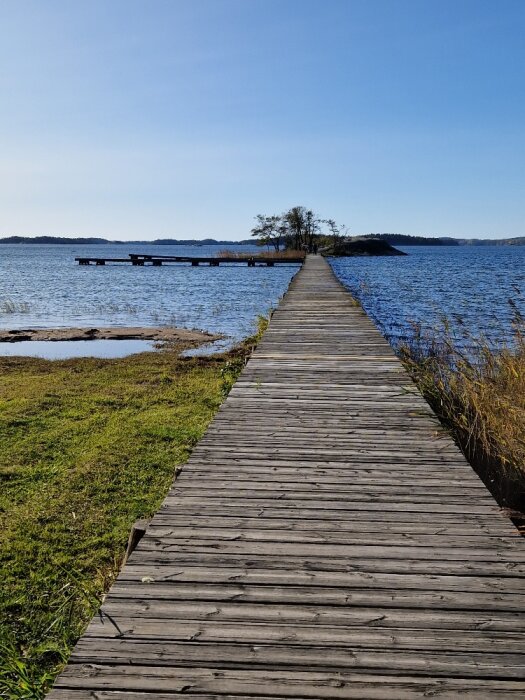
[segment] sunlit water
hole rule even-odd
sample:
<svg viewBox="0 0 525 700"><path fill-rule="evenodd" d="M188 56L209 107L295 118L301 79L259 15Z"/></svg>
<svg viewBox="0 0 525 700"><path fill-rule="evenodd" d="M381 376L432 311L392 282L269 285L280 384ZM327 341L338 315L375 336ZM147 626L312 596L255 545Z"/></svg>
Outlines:
<svg viewBox="0 0 525 700"><path fill-rule="evenodd" d="M13 329L60 327L157 326L168 325L199 329L225 334L230 344L253 332L259 314L265 314L278 303L297 267L249 268L244 266L196 267L185 266L143 267L122 266L82 267L74 262L74 256L126 257L130 252L203 256L215 255L220 248L208 246L84 246L0 245L0 327ZM395 344L412 335L412 322L420 322L426 329L439 325L444 314L451 319L460 335L464 328L474 335L483 334L496 343L511 335L513 311L507 300L512 299L525 315L525 247L406 247L408 256L334 259L331 263L337 275L359 300L387 337ZM61 344L67 357L78 353L114 357L150 348L146 341L120 341L84 341ZM1 343L0 354L23 354L43 352L44 356L57 357L62 351L58 343L48 343L56 349L48 356L35 341L25 345Z"/></svg>
<svg viewBox="0 0 525 700"><path fill-rule="evenodd" d="M464 247L447 247L411 247L401 248L409 254L405 257L342 258L330 260L333 268L340 279L361 302L364 308L394 345L413 335L413 322L420 323L425 330L440 327L444 315L450 320L458 342L462 342L465 333L475 337L482 335L495 344L511 338L514 311L508 300L513 301L521 312L525 314L525 247L498 246Z"/></svg>
<svg viewBox="0 0 525 700"><path fill-rule="evenodd" d="M6 329L65 327L150 326L172 326L201 329L226 335L230 344L254 332L259 314L265 314L279 302L298 266L248 267L243 265L199 266L134 267L130 265L80 266L74 261L74 257L125 257L132 252L168 255L213 256L225 246L49 245L0 245L0 327ZM234 245L229 249L247 252L256 248ZM0 354L14 352L1 343ZM18 354L22 354L21 344L16 344Z"/></svg>

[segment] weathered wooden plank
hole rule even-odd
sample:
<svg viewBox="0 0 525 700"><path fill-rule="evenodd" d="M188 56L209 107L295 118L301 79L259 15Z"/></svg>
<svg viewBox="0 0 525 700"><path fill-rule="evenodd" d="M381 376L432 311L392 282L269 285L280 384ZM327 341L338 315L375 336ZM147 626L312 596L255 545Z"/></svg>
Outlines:
<svg viewBox="0 0 525 700"><path fill-rule="evenodd" d="M388 490L402 493L410 489L419 490L431 490L438 493L453 494L474 492L472 496L479 490L486 494L485 488L482 482L470 482L465 487L459 479L440 479L426 478L425 474L412 474L395 478L375 474L362 476L358 472L352 477L349 473L336 470L331 475L319 470L286 473L284 469L269 468L253 469L233 467L228 471L216 467L203 472L193 469L185 474L184 481L179 483L179 487L206 485L212 488L232 488L249 486L254 489L267 487L270 483L274 489L305 491L316 489L323 492L341 486L340 492L364 490L382 493Z"/></svg>
<svg viewBox="0 0 525 700"><path fill-rule="evenodd" d="M131 581L122 576L112 589L112 599L130 599L134 601L147 600L151 602L162 600L177 601L210 601L214 602L229 601L307 605L315 605L317 610L330 606L372 606L379 611L384 607L409 608L419 610L465 610L469 612L477 610L485 613L490 610L522 613L525 606L525 593L504 592L499 594L487 588L482 593L478 590L469 591L469 584L462 584L453 577L457 588L466 590L445 590L428 581L417 581L414 588L405 585L394 589L365 587L305 585L273 585L267 571L260 579L263 585L255 583L237 583L234 577L225 584L205 582L205 570L188 569L182 582L178 576L162 582L162 575L156 579L151 576L140 576L144 569L139 567L129 571ZM397 581L389 579L388 584L393 585ZM249 581L259 580L252 577Z"/></svg>
<svg viewBox="0 0 525 700"><path fill-rule="evenodd" d="M110 690L99 690L76 688L61 688L55 687L51 694L48 696L54 700L152 700L152 692L142 692ZM268 696L235 694L234 696L227 694L221 694L220 696L215 693L211 694L193 693L183 689L181 693L171 690L167 693L162 693L155 692L154 696L155 700L171 700L182 697L194 700L215 700L219 697L223 700L267 700ZM284 700L284 698L273 695L273 700Z"/></svg>
<svg viewBox="0 0 525 700"><path fill-rule="evenodd" d="M230 505L235 506L236 502L243 503L248 507L255 509L261 509L270 508L275 510L293 507L295 510L302 509L304 514L307 509L324 511L360 511L381 513L385 511L404 512L476 514L496 517L497 508L490 502L465 498L462 503L448 502L442 502L431 497L418 499L415 495L412 501L394 497L381 499L340 500L304 499L300 497L287 497L286 492L270 495L266 498L257 497L257 493L250 497L238 497L234 494L221 496L214 496L210 494L198 496L180 493L176 486L165 500L165 508L176 508L183 504L186 508L193 506L198 510L207 503L213 507L222 507L226 508Z"/></svg>
<svg viewBox="0 0 525 700"><path fill-rule="evenodd" d="M291 666L328 672L353 670L430 675L451 675L478 679L497 677L503 663L507 669L509 679L522 680L525 676L525 656L509 654L479 654L459 655L452 652L433 652L402 650L387 651L380 649L364 650L356 649L349 653L347 649L334 647L328 656L323 647L303 647L292 645L252 645L248 644L181 643L167 641L133 640L111 640L84 638L76 649L72 661L78 664L96 663L99 651L103 650L113 664L124 664L131 658L141 659L141 663L159 667L183 665L196 667L214 664L240 669L244 666L255 668Z"/></svg>
<svg viewBox="0 0 525 700"><path fill-rule="evenodd" d="M207 540L214 542L224 541L268 543L304 544L330 544L348 546L349 541L354 545L410 547L449 547L469 549L473 548L479 551L479 540L469 536L453 535L449 533L434 535L427 533L414 533L405 531L396 535L390 531L360 533L334 532L333 528L328 532L319 532L315 530L305 530L297 532L290 532L285 529L253 529L243 530L234 528L204 527L165 527L156 524L148 528L148 546L162 542L174 547L178 544L202 543ZM521 545L518 535L514 537L495 537L483 543L485 547L501 552L516 551L513 547Z"/></svg>
<svg viewBox="0 0 525 700"><path fill-rule="evenodd" d="M393 501L400 503L407 501L421 503L438 502L470 504L471 498L475 497L479 502L486 503L492 511L495 503L485 492L479 493L462 492L457 489L443 487L409 488L393 487L389 489L368 487L361 485L354 487L342 485L337 489L333 484L323 488L322 484L303 482L303 484L274 484L267 481L263 483L241 482L221 482L215 483L204 479L199 483L184 481L172 489L172 496L198 496L214 498L228 497L242 499L251 499L276 498L283 501L300 499L317 501L321 499L327 503L334 501L340 503L343 498L345 503L356 500L361 502L378 501L382 503Z"/></svg>
<svg viewBox="0 0 525 700"><path fill-rule="evenodd" d="M305 571L313 571L317 569L325 571L402 574L413 572L418 574L474 576L492 577L500 582L500 586L504 589L506 577L523 577L525 573L525 565L521 562L512 562L510 556L499 561L492 557L489 561L481 561L465 559L441 559L436 556L429 558L408 558L410 553L404 552L402 558L379 557L361 558L311 556L306 559L302 556L263 554L253 553L216 552L210 553L198 550L185 552L177 551L150 551L139 547L129 560L140 557L141 562L158 565L172 562L180 567L189 566L207 566L211 569L222 567L283 569L303 567Z"/></svg>
<svg viewBox="0 0 525 700"><path fill-rule="evenodd" d="M48 697L54 700L152 700L152 692L142 692L110 690L100 690L76 688L61 688L55 687ZM221 694L220 696L215 693L211 694L193 693L184 689L181 693L171 690L167 693L162 693L155 692L154 696L155 700L171 700L182 697L194 700L215 700L219 697L223 700L267 700L269 696L235 694L234 696L227 694ZM285 700L282 696L279 698L273 694L273 700Z"/></svg>
<svg viewBox="0 0 525 700"><path fill-rule="evenodd" d="M358 489L350 490L341 489L339 493L312 488L312 492L308 491L295 492L291 489L261 487L244 489L240 488L234 489L230 488L212 487L200 489L196 486L185 484L172 489L172 500L185 496L198 498L200 490L202 499L222 499L227 498L250 501L255 499L258 503L276 500L283 503L291 501L298 506L310 504L310 507L315 507L322 502L336 510L342 508L352 507L355 502L362 504L371 502L381 504L392 503L401 504L407 502L417 504L428 504L431 509L433 504L442 505L462 505L466 508L470 507L471 500L468 493L459 495L455 492L446 494L429 489L427 493L420 492L412 494L405 492L370 492ZM494 512L493 501L481 495L478 500L478 507L482 513L481 508L484 504L489 512Z"/></svg>
<svg viewBox="0 0 525 700"><path fill-rule="evenodd" d="M143 555L147 552L214 553L265 556L263 555L299 557L307 560L319 558L341 558L350 561L356 558L360 560L369 559L401 559L404 555L414 559L439 559L443 561L449 561L468 559L472 562L478 561L489 562L508 562L509 548L500 546L490 541L484 547L478 542L469 548L451 543L447 545L431 543L427 545L408 541L403 545L386 543L372 544L338 544L323 542L300 542L227 539L200 539L196 536L184 538L156 537L152 535L141 540L140 550ZM525 553L521 547L513 548L514 541L510 540L510 554L515 562L525 563Z"/></svg>
<svg viewBox="0 0 525 700"><path fill-rule="evenodd" d="M346 467L347 474L367 470L383 471L387 477L403 472L415 472L419 471L420 475L428 476L432 473L446 471L445 476L449 474L458 478L464 476L468 484L471 476L463 463L456 458L452 459L441 455L433 457L425 456L401 458L392 453L387 457L378 458L360 454L354 457L347 456L346 461L342 455L337 459L311 455L306 458L299 457L295 460L272 456L257 454L246 450L244 454L238 454L232 451L224 455L201 455L194 453L188 464L200 466L226 465L254 466L288 467L292 464L299 468L304 468L307 476L313 469L338 469Z"/></svg>
<svg viewBox="0 0 525 700"><path fill-rule="evenodd" d="M167 564L143 562L142 558L136 563L131 561L120 573L118 581L141 581L148 587L153 584L187 581L192 582L213 582L234 584L241 587L247 584L256 583L264 585L327 587L336 587L346 589L361 588L429 590L484 592L499 597L508 593L523 593L523 577L510 574L503 579L497 575L482 575L477 571L451 571L441 574L427 572L413 572L409 566L406 571L368 571L365 566L360 569L347 566L344 572L337 568L322 568L308 567L298 568L291 563L287 568L279 567L257 566L253 561L251 566L235 566L234 558L230 559L232 565L214 568L196 563L178 567L174 560ZM153 588L149 594L154 595Z"/></svg>
<svg viewBox="0 0 525 700"><path fill-rule="evenodd" d="M318 605L285 604L275 601L256 604L244 602L240 603L160 600L151 598L150 594L131 601L112 598L103 604L99 614L112 620L153 620L172 619L192 621L212 620L216 622L247 622L259 624L279 623L300 626L316 624L334 627L348 627L365 626L382 628L439 629L449 629L452 625L455 630L486 630L502 632L525 632L525 621L512 613L499 613L476 610L462 611L423 609L409 610L384 607L380 610L361 606L337 607L325 605L320 609Z"/></svg>
<svg viewBox="0 0 525 700"><path fill-rule="evenodd" d="M187 505L183 498L174 506L165 502L157 512L164 517L181 515L200 516L221 516L258 518L262 520L283 519L306 521L314 519L330 522L335 529L338 523L343 521L368 522L378 528L387 527L389 522L428 522L437 527L443 526L448 523L482 526L489 527L494 534L511 533L515 534L515 530L496 512L492 515L473 513L462 514L461 509L449 512L433 512L425 507L411 507L410 511L400 508L390 510L386 509L338 510L294 507L294 504L276 504L262 508L249 504L230 502L230 507L226 509L222 504L217 504L215 499L196 504Z"/></svg>
<svg viewBox="0 0 525 700"><path fill-rule="evenodd" d="M240 694L260 695L262 688L266 697L319 698L342 698L349 700L410 700L417 698L438 696L443 700L456 700L460 696L468 700L517 698L525 694L525 682L501 680L383 675L371 675L348 672L330 673L302 672L293 670L239 670L218 666L210 668L197 668L115 665L105 666L98 664L76 664L69 667L57 683L58 688L89 688L95 690L114 688L124 691L176 692L185 694L210 692L217 695Z"/></svg>
<svg viewBox="0 0 525 700"><path fill-rule="evenodd" d="M367 456L372 461L402 461L408 464L424 461L437 465L444 461L446 456L455 457L455 453L450 450L427 450L423 452L406 448L397 450L393 452L387 448L374 448L370 446L361 448L329 449L318 447L297 450L292 447L281 447L277 446L272 448L272 455L276 458L291 462L296 457L306 462L311 461L337 461L350 463L356 461L366 462ZM215 446L202 444L196 447L194 453L197 457L210 459L221 454L225 456L230 455L240 458L244 457L254 459L268 459L268 451L264 446L240 445L219 445Z"/></svg>
<svg viewBox="0 0 525 700"><path fill-rule="evenodd" d="M337 529L334 527L335 523L329 520L317 520L314 530L311 522L298 519L282 519L239 517L227 514L222 516L190 515L172 515L166 516L157 512L149 527L169 528L174 531L179 529L196 527L202 532L219 533L221 529L237 529L247 533L254 531L262 533L266 530L288 533L315 533L315 536L324 536L328 538L345 538L346 542L354 535L367 535L375 537L382 534L385 530L377 527L377 523L369 520L342 520L337 522ZM400 534L410 537L414 535L443 536L460 536L468 538L469 542L473 542L476 538L520 538L519 534L510 532L505 526L505 534L496 533L484 523L463 521L456 523L445 522L438 524L431 522L411 521L407 518L399 521L389 521L387 533Z"/></svg>
<svg viewBox="0 0 525 700"><path fill-rule="evenodd" d="M290 484L297 488L307 484L323 486L334 485L379 488L410 487L416 488L437 487L472 490L480 489L486 494L486 488L480 480L465 482L459 474L435 475L428 468L420 470L404 470L398 473L393 469L363 468L347 469L312 467L308 470L292 467L283 467L275 466L271 463L254 465L236 463L232 465L228 461L209 465L192 463L192 468L185 471L184 483L195 483L205 479L208 483L221 481L238 482L248 481L253 484L262 483L270 483L275 486Z"/></svg>

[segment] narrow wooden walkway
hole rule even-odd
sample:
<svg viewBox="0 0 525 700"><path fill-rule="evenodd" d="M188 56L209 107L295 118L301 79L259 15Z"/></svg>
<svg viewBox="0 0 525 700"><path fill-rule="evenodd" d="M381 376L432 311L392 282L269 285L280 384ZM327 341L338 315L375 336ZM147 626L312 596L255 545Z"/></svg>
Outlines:
<svg viewBox="0 0 525 700"><path fill-rule="evenodd" d="M525 546L424 402L385 340L334 277L324 259L310 255L275 314L262 342L154 519L149 530L112 589L99 615L92 621L50 696L53 700L171 700L182 695L197 700L253 698L456 699L525 698L524 666Z"/></svg>

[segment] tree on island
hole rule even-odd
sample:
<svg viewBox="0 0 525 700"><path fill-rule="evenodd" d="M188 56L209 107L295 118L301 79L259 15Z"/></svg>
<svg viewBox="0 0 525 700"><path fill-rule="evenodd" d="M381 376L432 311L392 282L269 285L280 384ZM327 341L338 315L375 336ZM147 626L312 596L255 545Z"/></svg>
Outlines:
<svg viewBox="0 0 525 700"><path fill-rule="evenodd" d="M292 250L313 252L328 239L332 243L337 239L342 238L347 235L346 227L337 225L333 219L324 220L317 216L313 211L302 206L295 206L280 215L264 215L260 214L256 216L256 225L251 232L252 236L256 238L258 245L265 245L269 248L273 247L277 253L282 247L287 250Z"/></svg>
<svg viewBox="0 0 525 700"><path fill-rule="evenodd" d="M268 216L260 214L256 216L257 225L251 230L252 236L257 237L257 245L265 245L269 248L271 245L277 253L280 250L285 238L286 232L283 221L281 216L274 215Z"/></svg>

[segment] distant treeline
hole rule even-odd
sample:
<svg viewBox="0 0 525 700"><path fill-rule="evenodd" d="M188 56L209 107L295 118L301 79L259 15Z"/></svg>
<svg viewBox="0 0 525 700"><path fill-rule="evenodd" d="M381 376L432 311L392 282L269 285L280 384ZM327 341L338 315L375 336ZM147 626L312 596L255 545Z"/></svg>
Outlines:
<svg viewBox="0 0 525 700"><path fill-rule="evenodd" d="M217 240L209 238L204 240L188 239L161 239L137 241L111 241L103 238L89 237L77 237L73 238L49 236L26 237L20 236L13 236L0 239L0 244L75 244L86 245L99 244L103 245L107 244L138 245L136 244L153 245L241 245L253 244L252 240L235 241Z"/></svg>
<svg viewBox="0 0 525 700"><path fill-rule="evenodd" d="M408 246L412 245L417 246L432 246L455 245L459 245L460 243L459 239L447 238L439 238L398 234L383 233L379 234L368 234L363 238L381 239L393 245L403 245Z"/></svg>
<svg viewBox="0 0 525 700"><path fill-rule="evenodd" d="M0 244L64 244L91 245L95 244L106 245L110 244L135 245L194 245L198 246L209 245L254 245L254 240L231 241L209 238L201 240L193 239L162 239L135 241L111 241L107 239L95 237L77 237L73 238L50 236L27 237L23 236L12 236L0 239ZM503 239L471 239L447 237L429 237L390 233L372 233L361 237L368 238L381 239L393 245L412 246L453 246L470 245L475 246L498 245L525 245L525 236Z"/></svg>
<svg viewBox="0 0 525 700"><path fill-rule="evenodd" d="M384 240L393 245L416 246L462 246L466 245L475 246L500 245L525 245L525 237L518 237L503 239L473 239L446 237L433 237L415 236L400 234L380 233L382 234L368 234L364 237Z"/></svg>
<svg viewBox="0 0 525 700"><path fill-rule="evenodd" d="M485 245L507 245L520 246L525 245L525 237L512 237L514 238L500 239L459 239L460 245L487 246Z"/></svg>

